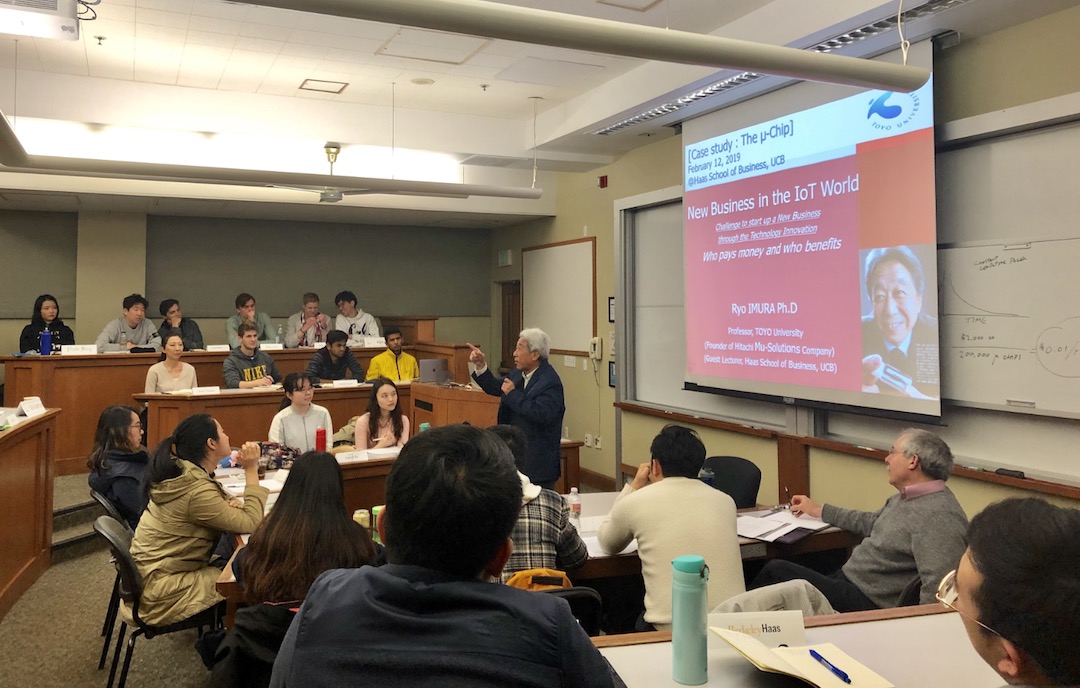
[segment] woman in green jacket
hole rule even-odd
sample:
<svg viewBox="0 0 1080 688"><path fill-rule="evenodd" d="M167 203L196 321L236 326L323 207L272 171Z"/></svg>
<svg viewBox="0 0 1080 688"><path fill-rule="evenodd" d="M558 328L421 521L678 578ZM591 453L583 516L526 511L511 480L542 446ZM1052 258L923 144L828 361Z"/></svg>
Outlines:
<svg viewBox="0 0 1080 688"><path fill-rule="evenodd" d="M215 605L223 599L215 590L215 583L221 571L209 563L222 532L251 533L262 519L269 492L258 483L257 466L260 453L258 443L248 442L242 446L241 461L247 482L241 506L210 476L220 460L231 453L230 441L219 423L208 414L198 414L183 420L169 437L160 443L151 458L145 477L149 502L134 535L131 552L143 581L144 590L140 605L140 618L152 625L165 625L183 620Z"/></svg>

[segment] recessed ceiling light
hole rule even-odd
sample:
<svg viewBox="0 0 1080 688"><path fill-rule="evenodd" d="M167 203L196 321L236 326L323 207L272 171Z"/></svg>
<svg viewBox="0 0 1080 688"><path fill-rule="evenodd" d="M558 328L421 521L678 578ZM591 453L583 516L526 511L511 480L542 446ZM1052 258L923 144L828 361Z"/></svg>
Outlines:
<svg viewBox="0 0 1080 688"><path fill-rule="evenodd" d="M345 82L328 81L313 79L305 79L300 86L300 90L305 90L328 93L339 94L349 85Z"/></svg>
<svg viewBox="0 0 1080 688"><path fill-rule="evenodd" d="M422 86L427 86L432 85L436 82L430 78L415 78L411 79L411 83L415 85Z"/></svg>

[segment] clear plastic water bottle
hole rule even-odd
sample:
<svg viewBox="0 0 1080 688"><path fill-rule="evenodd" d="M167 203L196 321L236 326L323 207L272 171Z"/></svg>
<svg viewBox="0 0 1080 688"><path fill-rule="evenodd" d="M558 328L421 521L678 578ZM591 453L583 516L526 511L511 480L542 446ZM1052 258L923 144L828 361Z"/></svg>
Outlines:
<svg viewBox="0 0 1080 688"><path fill-rule="evenodd" d="M694 555L679 556L672 561L673 576L672 581L672 677L675 682L685 685L700 685L707 682L707 585L709 570L703 557Z"/></svg>
<svg viewBox="0 0 1080 688"><path fill-rule="evenodd" d="M122 326L119 338L119 345L122 350L127 349L128 337L127 333Z"/></svg>
<svg viewBox="0 0 1080 688"><path fill-rule="evenodd" d="M276 337L276 343L280 344L283 343L283 326L279 324L277 328Z"/></svg>
<svg viewBox="0 0 1080 688"><path fill-rule="evenodd" d="M715 486L715 473L708 466L704 466L699 470L698 479L710 486Z"/></svg>
<svg viewBox="0 0 1080 688"><path fill-rule="evenodd" d="M52 352L52 332L46 328L40 333L39 340L39 353L43 356L49 356Z"/></svg>
<svg viewBox="0 0 1080 688"><path fill-rule="evenodd" d="M569 517L571 525L580 530L581 524L581 501L577 487L572 487L569 494L566 499L569 509Z"/></svg>

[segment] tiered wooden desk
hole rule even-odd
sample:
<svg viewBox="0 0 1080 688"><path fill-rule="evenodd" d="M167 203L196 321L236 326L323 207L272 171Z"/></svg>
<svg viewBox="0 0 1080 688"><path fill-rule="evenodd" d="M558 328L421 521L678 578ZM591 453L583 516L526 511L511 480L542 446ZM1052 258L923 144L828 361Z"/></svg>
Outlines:
<svg viewBox="0 0 1080 688"><path fill-rule="evenodd" d="M57 421L62 415L60 409L50 409L44 415L25 420L0 434L0 520L3 524L0 534L0 619L17 600L49 566L53 518L53 460L57 437Z"/></svg>

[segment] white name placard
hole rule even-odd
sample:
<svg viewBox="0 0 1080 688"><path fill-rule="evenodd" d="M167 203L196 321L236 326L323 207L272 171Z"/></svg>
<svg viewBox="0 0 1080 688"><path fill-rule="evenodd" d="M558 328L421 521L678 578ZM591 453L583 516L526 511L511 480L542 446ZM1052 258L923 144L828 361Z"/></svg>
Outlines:
<svg viewBox="0 0 1080 688"><path fill-rule="evenodd" d="M311 347L315 349L320 349L325 347L326 346L326 342L317 342Z"/></svg>
<svg viewBox="0 0 1080 688"><path fill-rule="evenodd" d="M283 350L285 346L281 343L273 342L267 342L265 343L260 343L259 348L265 351L274 351Z"/></svg>
<svg viewBox="0 0 1080 688"><path fill-rule="evenodd" d="M18 407L20 413L26 417L31 418L42 415L47 412L40 398L36 397L25 397Z"/></svg>
<svg viewBox="0 0 1080 688"><path fill-rule="evenodd" d="M205 386L203 387L196 387L191 390L191 394L194 396L207 395L215 395L220 393L220 386Z"/></svg>
<svg viewBox="0 0 1080 688"><path fill-rule="evenodd" d="M212 344L206 346L206 351L211 352L227 352L231 350L231 347L227 344Z"/></svg>
<svg viewBox="0 0 1080 688"><path fill-rule="evenodd" d="M358 450L359 451L344 452L340 452L334 455L339 464L346 463L360 462L368 460L368 455L366 451Z"/></svg>
<svg viewBox="0 0 1080 688"><path fill-rule="evenodd" d="M361 338L362 346L367 348L382 347L386 346L385 337L374 337L366 336Z"/></svg>
<svg viewBox="0 0 1080 688"><path fill-rule="evenodd" d="M60 355L95 355L98 353L96 345L92 344L77 344L73 345L61 345Z"/></svg>
<svg viewBox="0 0 1080 688"><path fill-rule="evenodd" d="M749 635L757 639L770 648L785 646L802 646L806 644L804 623L801 611L788 611L745 612L731 613L713 613L708 615L708 625L735 631ZM717 647L723 647L726 643L716 635ZM712 646L715 634L710 634L709 645Z"/></svg>
<svg viewBox="0 0 1080 688"><path fill-rule="evenodd" d="M332 387L336 388L357 387L360 383L358 379L352 378L345 378L347 379L335 380L332 381Z"/></svg>

